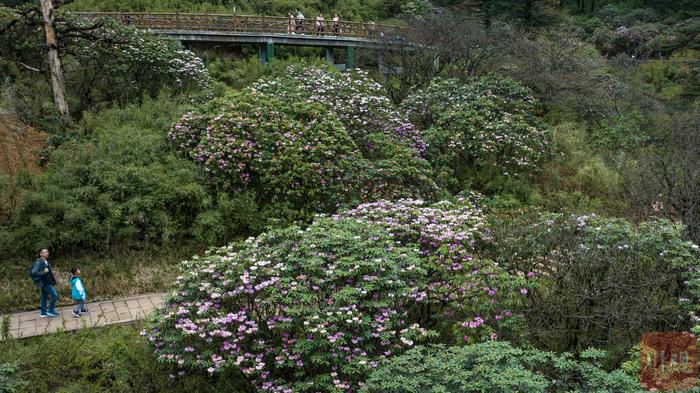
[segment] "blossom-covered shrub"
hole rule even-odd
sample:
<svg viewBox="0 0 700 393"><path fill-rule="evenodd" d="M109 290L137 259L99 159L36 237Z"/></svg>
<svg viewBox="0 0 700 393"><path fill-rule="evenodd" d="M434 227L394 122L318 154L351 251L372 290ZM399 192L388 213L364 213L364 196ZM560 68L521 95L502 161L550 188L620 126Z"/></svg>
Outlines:
<svg viewBox="0 0 700 393"><path fill-rule="evenodd" d="M268 96L257 94L236 93L210 103L198 112L185 115L171 130L170 138L198 164L212 180L233 191L251 190L257 193L258 200L261 205L272 205L290 215L303 215L315 209L322 211L332 210L342 199L343 180L345 176L343 162L363 159L355 151L355 145L337 118L320 105L300 102L289 104Z"/></svg>
<svg viewBox="0 0 700 393"><path fill-rule="evenodd" d="M472 101L476 101L483 95L500 97L502 101L503 111L510 112L515 111L520 112L532 119L539 111L539 103L531 91L511 79L494 75L490 75L473 80L469 83L464 83L456 79L448 79L436 78L425 88L416 92L408 97L401 104L401 109L407 113L412 121L423 129L431 128L445 110L454 106L463 106Z"/></svg>
<svg viewBox="0 0 700 393"><path fill-rule="evenodd" d="M366 137L367 148L362 151L363 159L348 160L344 161L343 193L352 207L360 203L381 199L396 200L404 198L422 197L429 200L435 199L442 193L437 187L433 180L430 165L424 159L417 157L413 149L405 145L395 136L378 133Z"/></svg>
<svg viewBox="0 0 700 393"><path fill-rule="evenodd" d="M510 79L487 76L465 85L456 80L437 80L425 89L410 96L402 105L412 119L424 129L424 137L428 146L426 157L434 167L439 184L448 186L452 191L459 191L476 174L486 170L492 175L510 176L528 173L538 169L539 163L547 154L549 147L548 130L537 120L538 104L531 91Z"/></svg>
<svg viewBox="0 0 700 393"><path fill-rule="evenodd" d="M310 217L314 212L332 212L344 207L381 199L418 198L435 199L440 191L432 180L430 164L419 156L408 123L388 129L392 119L390 115L373 117L365 112L370 108L380 109L387 98L367 94L362 96L373 103L368 106L349 107L329 105L327 100L305 98L307 94L299 87L296 79L275 80L267 82L261 81L257 87L218 99L183 117L173 127L169 135L179 149L195 161L215 183L235 192L250 191L256 193L259 207L270 217L291 220ZM349 103L357 98L351 84L347 89L337 91L333 102L342 103L346 97ZM356 84L374 95L379 89L364 78ZM349 83L356 80L348 77Z"/></svg>
<svg viewBox="0 0 700 393"><path fill-rule="evenodd" d="M473 345L446 348L442 346L418 347L392 359L371 374L363 391L370 393L475 393L488 392L513 393L598 392L635 393L642 392L637 377L628 375L621 371L608 372L599 365L604 352L596 350L585 351L581 360L577 360L569 353L560 354L532 349L522 349L514 347L506 342L487 342Z"/></svg>
<svg viewBox="0 0 700 393"><path fill-rule="evenodd" d="M113 62L109 66L116 72L148 72L144 76L150 76L151 78L168 77L177 85L195 84L206 88L212 80L201 59L191 51L181 47L174 41L161 38L143 30L126 27L116 21L104 20L103 25L97 32L100 38L89 45L76 46L82 51L77 54L87 59L91 56L97 56L103 61L109 60Z"/></svg>
<svg viewBox="0 0 700 393"><path fill-rule="evenodd" d="M640 23L629 27L621 26L612 31L602 29L596 32L597 33L594 37L594 42L602 47L603 53L611 56L624 53L640 58L645 58L658 56L660 51L658 38L662 35L658 28L655 24Z"/></svg>
<svg viewBox="0 0 700 393"><path fill-rule="evenodd" d="M558 351L577 351L593 346L609 350L612 362L618 361L631 346L635 344L642 333L651 331L688 330L699 321L697 305L700 301L700 255L697 245L687 241L684 227L667 221L651 221L635 225L623 219L606 218L593 215L535 214L492 222L493 244L492 251L483 253L513 270L531 270L540 276L539 284L528 298L525 312L530 340L540 347Z"/></svg>
<svg viewBox="0 0 700 393"><path fill-rule="evenodd" d="M258 389L277 391L329 391L357 386L358 378L377 365L377 360L409 346L427 334L424 328L406 321L408 305L414 302L409 296L413 288L425 283L425 271L419 255L408 245L397 245L386 232L359 223L322 219L304 231L294 227L275 231L247 241L240 248L226 247L204 257L183 263L184 276L179 279L176 290L161 315L157 326L149 334L159 358L184 366L203 368L213 373L225 367L238 367Z"/></svg>
<svg viewBox="0 0 700 393"><path fill-rule="evenodd" d="M365 71L356 69L348 73L333 72L315 67L289 67L287 75L272 79L259 81L251 89L292 101L300 100L320 103L327 106L338 116L360 148L366 149L370 143L366 138L375 133L382 133L395 136L422 154L426 147L420 133L411 122L394 107L380 84L372 80Z"/></svg>
<svg viewBox="0 0 700 393"><path fill-rule="evenodd" d="M204 369L212 373L228 368L239 369L256 389L264 391L355 391L362 386L365 376L382 361L427 339L463 343L497 338L497 329L516 317L511 307L525 297L531 280L525 276L510 275L495 264L480 260L469 253L481 233L484 221L479 209L466 200L426 206L421 201L403 200L396 203L378 202L330 217L319 217L305 230L295 227L268 232L241 244L228 246L182 263L182 272L171 295L144 334L152 344L159 359L185 368Z"/></svg>
<svg viewBox="0 0 700 393"><path fill-rule="evenodd" d="M395 203L379 202L362 205L357 208L335 215L336 219L351 219L382 227L396 238L398 244L416 244L421 255L429 267L430 285L413 295L421 306L421 312L428 317L421 321L439 331L442 339L448 342L476 342L489 338L498 338L500 331L510 335L518 323L517 309L535 284L535 274L531 271L506 270L493 261L476 257L475 250L477 240L488 241L489 237L482 212L466 199L461 198L455 203L443 201L427 207L420 201L405 200Z"/></svg>

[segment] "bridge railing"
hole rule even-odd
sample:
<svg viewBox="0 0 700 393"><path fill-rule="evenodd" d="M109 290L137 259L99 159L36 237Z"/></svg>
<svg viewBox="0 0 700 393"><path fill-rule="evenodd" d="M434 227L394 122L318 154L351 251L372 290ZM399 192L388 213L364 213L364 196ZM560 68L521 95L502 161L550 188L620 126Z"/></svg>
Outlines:
<svg viewBox="0 0 700 393"><path fill-rule="evenodd" d="M295 19L295 23L291 24L289 17L222 14L168 13L118 12L74 12L73 14L91 18L110 17L126 25L146 29L166 31L171 30L213 31L292 34L304 34L309 35L351 37L370 39L381 39L385 37L401 37L408 29L396 26L371 23L347 21L341 21L335 26L332 20L319 21L319 26L314 18L309 18L301 22Z"/></svg>

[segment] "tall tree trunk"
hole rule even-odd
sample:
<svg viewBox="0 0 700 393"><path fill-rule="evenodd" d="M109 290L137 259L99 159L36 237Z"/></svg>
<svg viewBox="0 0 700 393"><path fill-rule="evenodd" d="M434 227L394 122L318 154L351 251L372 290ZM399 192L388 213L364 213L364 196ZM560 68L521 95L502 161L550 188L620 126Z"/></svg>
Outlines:
<svg viewBox="0 0 700 393"><path fill-rule="evenodd" d="M590 11L593 12L594 12L595 8L595 0L591 0Z"/></svg>
<svg viewBox="0 0 700 393"><path fill-rule="evenodd" d="M69 110L65 95L65 83L64 76L58 52L58 45L54 25L52 0L41 0L42 20L44 27L48 52L48 57L54 101L61 115L64 117L69 117Z"/></svg>
<svg viewBox="0 0 700 393"><path fill-rule="evenodd" d="M560 0L559 3L559 8L563 8L564 4L564 0Z"/></svg>

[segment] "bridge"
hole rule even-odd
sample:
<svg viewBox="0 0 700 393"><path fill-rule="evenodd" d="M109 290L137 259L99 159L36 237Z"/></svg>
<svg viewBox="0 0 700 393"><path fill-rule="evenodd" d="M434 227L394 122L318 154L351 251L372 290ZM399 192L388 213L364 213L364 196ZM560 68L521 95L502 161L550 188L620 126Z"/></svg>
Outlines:
<svg viewBox="0 0 700 393"><path fill-rule="evenodd" d="M331 63L335 62L333 48L346 48L346 68L354 68L354 48L375 48L388 42L402 42L410 29L396 26L362 22L342 21L335 23L331 20L317 21L311 18L301 21L294 19L293 24L289 17L225 14L163 13L123 12L75 12L71 14L82 16L89 19L112 18L125 25L148 30L156 34L164 35L182 42L221 42L258 45L260 60L268 63L274 56L275 45L288 45L322 47L326 49L326 57Z"/></svg>

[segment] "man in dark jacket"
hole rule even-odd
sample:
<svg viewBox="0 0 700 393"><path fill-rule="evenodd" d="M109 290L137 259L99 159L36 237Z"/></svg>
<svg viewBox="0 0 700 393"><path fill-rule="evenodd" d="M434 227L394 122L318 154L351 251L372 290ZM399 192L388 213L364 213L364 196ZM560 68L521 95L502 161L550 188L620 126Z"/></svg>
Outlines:
<svg viewBox="0 0 700 393"><path fill-rule="evenodd" d="M41 317L58 317L59 315L55 308L58 295L54 287L53 287L56 283L51 267L47 260L49 253L47 249L41 249L39 252L39 256L35 261L32 267L30 274L35 283L40 290L40 303ZM51 297L48 311L46 303L49 296Z"/></svg>

